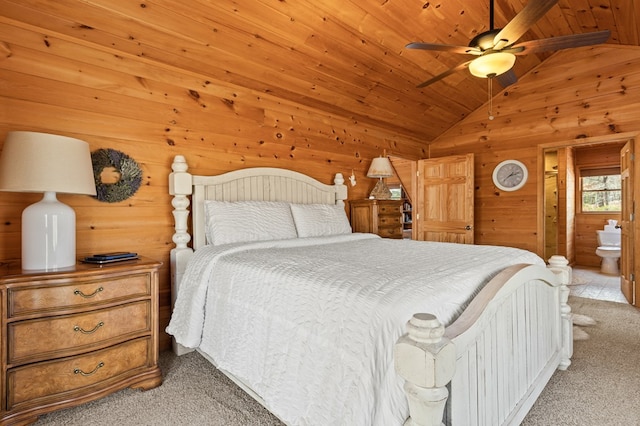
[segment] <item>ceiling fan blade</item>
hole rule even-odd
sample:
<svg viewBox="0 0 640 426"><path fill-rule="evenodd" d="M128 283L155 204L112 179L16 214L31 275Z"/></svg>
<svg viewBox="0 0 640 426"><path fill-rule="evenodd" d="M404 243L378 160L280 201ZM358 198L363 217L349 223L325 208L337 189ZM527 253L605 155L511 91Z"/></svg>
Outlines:
<svg viewBox="0 0 640 426"><path fill-rule="evenodd" d="M557 0L529 0L528 4L494 37L494 49L499 50L514 43L549 10L559 1Z"/></svg>
<svg viewBox="0 0 640 426"><path fill-rule="evenodd" d="M603 43L610 37L610 30L594 32L589 33L560 36L550 38L527 41L512 47L515 49L523 47L522 51L513 53L519 55L571 48L599 44Z"/></svg>
<svg viewBox="0 0 640 426"><path fill-rule="evenodd" d="M518 79L513 69L511 69L506 72L495 77L494 77L503 88L505 88L509 86L510 85L515 84L518 80Z"/></svg>
<svg viewBox="0 0 640 426"><path fill-rule="evenodd" d="M471 61L467 61L436 76L429 80L422 83L417 86L417 88L421 88L427 86L440 80L454 73L464 69L468 67L468 66Z"/></svg>
<svg viewBox="0 0 640 426"><path fill-rule="evenodd" d="M433 50L438 51L443 51L455 53L466 54L474 54L478 55L481 53L480 49L474 47L464 46L447 45L443 44L429 43L413 42L406 45L405 47L409 49Z"/></svg>

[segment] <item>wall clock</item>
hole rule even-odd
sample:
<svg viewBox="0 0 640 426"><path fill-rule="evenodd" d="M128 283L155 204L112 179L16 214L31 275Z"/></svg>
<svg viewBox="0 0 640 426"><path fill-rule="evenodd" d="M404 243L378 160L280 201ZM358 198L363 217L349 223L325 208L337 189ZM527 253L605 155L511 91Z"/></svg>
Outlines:
<svg viewBox="0 0 640 426"><path fill-rule="evenodd" d="M493 182L498 188L504 191L514 191L523 187L527 180L528 176L528 171L526 167L522 162L515 160L505 160L497 165L493 172Z"/></svg>

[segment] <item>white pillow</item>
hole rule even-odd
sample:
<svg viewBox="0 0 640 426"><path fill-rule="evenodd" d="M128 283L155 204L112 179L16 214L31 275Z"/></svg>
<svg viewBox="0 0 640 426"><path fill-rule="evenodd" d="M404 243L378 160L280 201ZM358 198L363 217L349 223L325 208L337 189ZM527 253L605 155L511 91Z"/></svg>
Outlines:
<svg viewBox="0 0 640 426"><path fill-rule="evenodd" d="M326 236L341 234L348 234L352 232L344 207L339 205L321 204L291 204L291 210L299 238L309 237Z"/></svg>
<svg viewBox="0 0 640 426"><path fill-rule="evenodd" d="M231 202L207 200L205 204L206 235L208 244L219 245L231 243L289 239L297 238L296 229L288 203L267 201L243 201Z"/></svg>

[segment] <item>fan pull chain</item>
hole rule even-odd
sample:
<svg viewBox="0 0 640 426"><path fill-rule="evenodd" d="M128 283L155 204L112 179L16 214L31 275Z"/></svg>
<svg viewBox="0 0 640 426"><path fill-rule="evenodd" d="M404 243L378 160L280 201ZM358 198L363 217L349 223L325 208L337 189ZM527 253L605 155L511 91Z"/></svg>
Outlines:
<svg viewBox="0 0 640 426"><path fill-rule="evenodd" d="M490 77L486 80L488 80L488 92L489 102L488 119L493 121L494 117L492 111L493 107L492 102L492 85L493 79L494 78Z"/></svg>

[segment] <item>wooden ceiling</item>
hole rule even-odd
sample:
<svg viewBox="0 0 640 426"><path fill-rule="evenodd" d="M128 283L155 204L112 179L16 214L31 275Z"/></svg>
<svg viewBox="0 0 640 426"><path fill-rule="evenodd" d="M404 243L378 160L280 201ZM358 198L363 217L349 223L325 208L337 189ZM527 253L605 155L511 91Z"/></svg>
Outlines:
<svg viewBox="0 0 640 426"><path fill-rule="evenodd" d="M364 125L379 126L429 142L487 102L487 80L472 77L466 69L425 88L417 89L416 85L464 61L466 57L452 53L404 49L407 43L414 41L467 45L474 36L489 29L489 0L234 0L137 0L0 0L0 19L44 28L48 36L70 36L118 53L133 55L191 71L221 84L246 88L354 120ZM640 37L640 0L559 0L557 4L522 37L520 41L608 29L612 34L607 43L638 46ZM495 0L495 27L501 28L525 6L527 0ZM518 56L514 70L521 79L551 54ZM592 48L583 48L587 56ZM494 93L502 90L497 84Z"/></svg>

